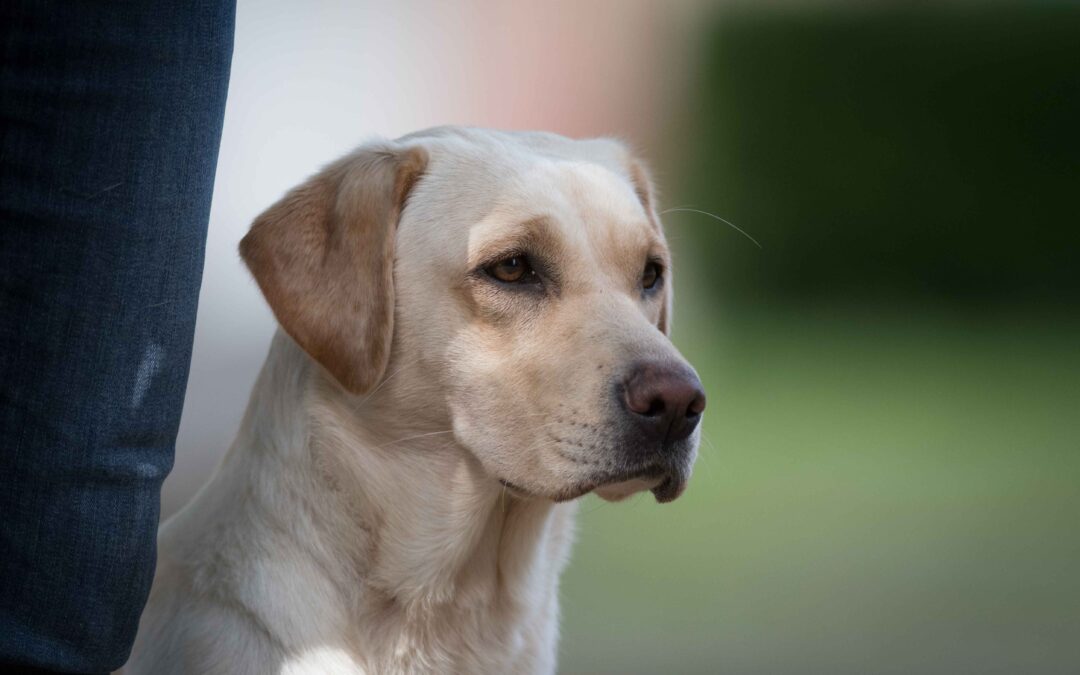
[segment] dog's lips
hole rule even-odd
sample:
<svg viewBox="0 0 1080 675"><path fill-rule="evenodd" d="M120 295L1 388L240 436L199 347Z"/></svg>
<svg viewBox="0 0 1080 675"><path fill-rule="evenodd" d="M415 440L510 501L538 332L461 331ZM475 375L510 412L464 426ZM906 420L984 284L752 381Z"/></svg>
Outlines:
<svg viewBox="0 0 1080 675"><path fill-rule="evenodd" d="M688 473L676 467L667 467L654 464L640 469L599 476L553 494L534 492L501 478L498 481L513 494L522 498L543 497L558 503L574 500L590 492L594 492L605 501L614 502L621 501L634 494L648 490L652 492L658 503L666 503L677 499L685 489L688 481Z"/></svg>
<svg viewBox="0 0 1080 675"><path fill-rule="evenodd" d="M686 478L676 476L676 474L670 474L652 489L655 498L658 503L667 503L673 501L679 497L685 489L688 482Z"/></svg>
<svg viewBox="0 0 1080 675"><path fill-rule="evenodd" d="M688 478L683 471L673 467L650 466L638 471L611 479L597 486L593 491L605 501L620 501L633 494L647 490L652 492L658 503L665 503L675 500L686 488Z"/></svg>
<svg viewBox="0 0 1080 675"><path fill-rule="evenodd" d="M655 489L665 480L663 476L650 478L637 477L598 486L593 491L605 501L618 502L638 492Z"/></svg>

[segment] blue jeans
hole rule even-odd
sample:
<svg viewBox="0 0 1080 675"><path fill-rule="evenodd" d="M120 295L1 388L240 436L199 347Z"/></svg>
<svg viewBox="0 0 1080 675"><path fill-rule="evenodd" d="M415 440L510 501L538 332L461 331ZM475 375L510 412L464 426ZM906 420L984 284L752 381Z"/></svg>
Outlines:
<svg viewBox="0 0 1080 675"><path fill-rule="evenodd" d="M63 2L6 0L0 3L0 359L0 669L20 665L28 672L104 672L121 666L127 658L154 573L161 484L171 467L189 366L207 226L232 50L234 15L233 0L193 0L189 2Z"/></svg>

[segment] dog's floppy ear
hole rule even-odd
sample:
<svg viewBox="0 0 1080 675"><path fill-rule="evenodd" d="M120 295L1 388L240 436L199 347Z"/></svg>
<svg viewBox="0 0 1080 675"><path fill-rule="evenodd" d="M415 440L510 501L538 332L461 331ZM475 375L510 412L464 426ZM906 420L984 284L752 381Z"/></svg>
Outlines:
<svg viewBox="0 0 1080 675"><path fill-rule="evenodd" d="M661 237L664 235L663 228L657 209L657 200L656 189L647 166L640 160L632 156L627 161L629 174L636 193L644 208L647 215ZM673 289L671 270L666 270L664 277L664 302L662 307L658 326L665 335L669 335L672 309Z"/></svg>
<svg viewBox="0 0 1080 675"><path fill-rule="evenodd" d="M427 166L427 153L421 148L382 144L365 146L329 166L277 202L257 218L240 244L240 253L284 330L351 393L365 393L377 383L387 366L393 332L394 303L393 270L395 230L408 195Z"/></svg>

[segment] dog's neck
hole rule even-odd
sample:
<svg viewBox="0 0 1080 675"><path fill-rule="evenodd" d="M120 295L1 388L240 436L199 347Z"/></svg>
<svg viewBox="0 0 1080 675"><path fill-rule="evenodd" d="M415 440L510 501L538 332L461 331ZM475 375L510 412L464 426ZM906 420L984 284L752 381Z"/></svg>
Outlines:
<svg viewBox="0 0 1080 675"><path fill-rule="evenodd" d="M412 612L440 607L518 603L515 593L536 592L538 584L529 575L544 575L544 586L553 586L569 552L574 505L515 497L483 470L478 461L455 442L447 424L424 416L393 414L378 396L349 396L289 338L279 331L257 383L237 441L225 465L239 463L244 468L231 472L259 502L257 512L267 512L306 550L318 558L323 573L345 593L360 584ZM536 560L554 561L550 569L536 569Z"/></svg>

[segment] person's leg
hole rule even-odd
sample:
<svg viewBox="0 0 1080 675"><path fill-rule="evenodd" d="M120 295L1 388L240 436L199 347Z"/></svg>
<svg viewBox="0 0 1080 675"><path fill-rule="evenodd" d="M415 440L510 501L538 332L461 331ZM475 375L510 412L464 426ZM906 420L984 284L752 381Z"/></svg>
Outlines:
<svg viewBox="0 0 1080 675"><path fill-rule="evenodd" d="M160 486L171 467L188 372L206 231L232 51L234 12L232 0L180 2L54 2L6 0L0 4L0 370L0 667L17 664L55 671L102 672L120 667L128 655L154 572Z"/></svg>

